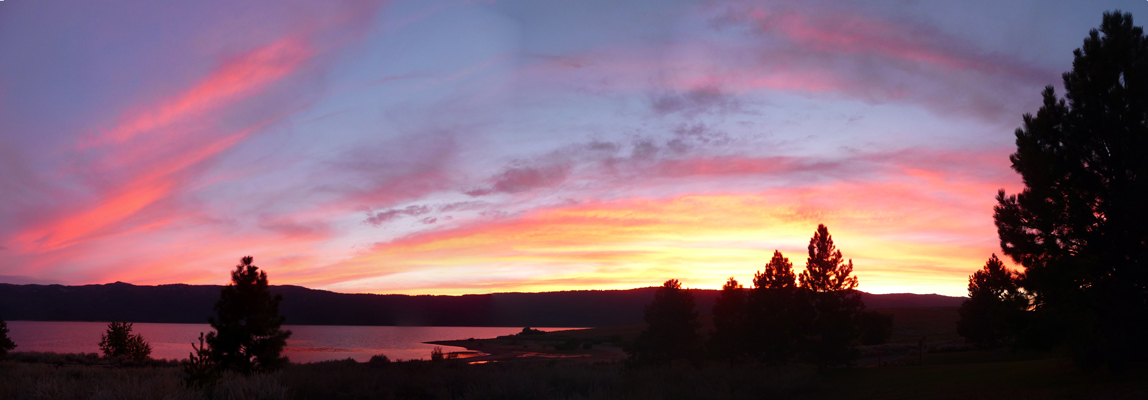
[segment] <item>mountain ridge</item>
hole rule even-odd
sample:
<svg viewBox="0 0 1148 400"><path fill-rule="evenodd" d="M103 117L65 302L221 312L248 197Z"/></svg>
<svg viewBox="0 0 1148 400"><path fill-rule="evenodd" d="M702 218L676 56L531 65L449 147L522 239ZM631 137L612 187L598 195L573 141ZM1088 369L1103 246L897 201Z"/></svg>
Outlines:
<svg viewBox="0 0 1148 400"><path fill-rule="evenodd" d="M652 300L656 287L613 290L582 290L551 292L514 292L456 295L421 295L342 293L291 285L272 285L272 294L284 295L280 310L291 325L467 326L595 327L641 323L645 305ZM144 285L117 282L105 284L79 285L0 284L0 316L7 320L64 321L116 321L174 323L205 323L223 286L179 284ZM966 298L929 294L871 294L862 292L863 299L869 309L890 308L957 307ZM699 313L708 314L720 290L688 289L694 294Z"/></svg>

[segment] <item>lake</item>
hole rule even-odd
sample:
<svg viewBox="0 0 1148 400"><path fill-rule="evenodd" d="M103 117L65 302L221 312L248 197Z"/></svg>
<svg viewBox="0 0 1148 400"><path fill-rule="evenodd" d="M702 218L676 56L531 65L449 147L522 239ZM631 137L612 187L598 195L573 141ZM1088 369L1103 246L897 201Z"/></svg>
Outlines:
<svg viewBox="0 0 1148 400"><path fill-rule="evenodd" d="M427 341L475 338L491 338L520 332L523 327L447 327L377 326L288 326L283 328L293 331L284 353L293 362L311 362L352 358L361 362L367 361L372 355L384 354L391 359L429 359L430 352L436 346L423 343ZM108 324L104 322L72 322L8 321L9 336L18 346L15 351L35 351L65 353L99 353L98 343ZM132 332L140 335L153 346L152 357L158 359L186 359L192 350L191 343L198 343L199 333L212 331L208 324L134 323ZM445 352L465 350L457 347L443 346ZM562 330L575 328L541 328L546 331Z"/></svg>

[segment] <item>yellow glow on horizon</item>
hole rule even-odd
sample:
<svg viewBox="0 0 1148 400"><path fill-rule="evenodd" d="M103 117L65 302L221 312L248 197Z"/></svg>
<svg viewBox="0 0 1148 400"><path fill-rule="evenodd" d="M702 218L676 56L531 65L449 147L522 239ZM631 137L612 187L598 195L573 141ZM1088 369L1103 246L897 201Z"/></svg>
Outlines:
<svg viewBox="0 0 1148 400"><path fill-rule="evenodd" d="M370 251L302 278L313 285L336 291L420 294L447 294L594 289L622 289L657 285L669 278L679 278L688 287L717 289L731 275L748 287L755 272L761 269L776 249L782 251L799 271L804 267L808 242L819 222L827 225L844 257L853 259L861 290L877 292L905 292L963 295L968 277L997 246L990 214L974 217L921 212L932 206L927 199L909 199L894 205L877 201L835 201L824 196L839 192L861 197L882 191L895 194L905 187L894 182L883 187L842 187L758 194L696 195L665 199L628 199L541 210L519 218L422 234L379 245ZM831 208L822 204L851 204L847 207ZM927 220L914 220L914 215L933 215Z"/></svg>

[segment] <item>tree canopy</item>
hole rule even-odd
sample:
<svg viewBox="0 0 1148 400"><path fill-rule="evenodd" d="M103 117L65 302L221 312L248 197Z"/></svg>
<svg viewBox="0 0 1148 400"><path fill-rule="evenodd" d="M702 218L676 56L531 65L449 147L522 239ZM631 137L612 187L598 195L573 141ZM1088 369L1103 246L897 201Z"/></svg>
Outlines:
<svg viewBox="0 0 1148 400"><path fill-rule="evenodd" d="M1148 195L1148 56L1148 42L1141 27L1134 27L1131 14L1105 12L1100 29L1091 31L1081 47L1074 51L1073 69L1063 75L1065 98L1059 99L1051 85L1043 91L1043 104L1035 115L1025 114L1022 127L1015 131L1017 150L1010 157L1012 168L1022 176L1025 187L1017 194L998 193L994 216L1003 252L1025 268L1024 289L1033 295L1035 309L1040 316L1059 322L1078 361L1089 367L1103 364L1122 365L1148 355L1148 302Z"/></svg>
<svg viewBox="0 0 1148 400"><path fill-rule="evenodd" d="M767 289L790 288L795 287L795 275L792 269L792 263L776 249L771 259L766 265L762 272L755 273L753 282L755 287L760 288Z"/></svg>
<svg viewBox="0 0 1148 400"><path fill-rule="evenodd" d="M800 275L800 283L803 288L816 292L828 292L855 289L858 283L857 278L852 276L853 264L851 258L847 263L843 261L842 253L835 246L826 226L820 223L808 246L808 257L805 270Z"/></svg>

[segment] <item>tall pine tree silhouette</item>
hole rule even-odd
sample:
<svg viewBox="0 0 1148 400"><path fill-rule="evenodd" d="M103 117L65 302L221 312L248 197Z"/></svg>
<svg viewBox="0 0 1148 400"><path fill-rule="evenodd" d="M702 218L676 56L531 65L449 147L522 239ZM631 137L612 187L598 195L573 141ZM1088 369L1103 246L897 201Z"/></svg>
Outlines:
<svg viewBox="0 0 1148 400"><path fill-rule="evenodd" d="M286 318L279 314L280 295L272 296L269 289L267 275L252 264L254 258L246 255L231 273L231 283L222 289L219 301L215 305L216 316L208 321L216 331L207 334L206 338L212 358L221 369L237 371L246 374L277 369L285 365L288 360L281 353L291 332L280 328Z"/></svg>
<svg viewBox="0 0 1148 400"><path fill-rule="evenodd" d="M810 327L805 338L804 348L810 359L820 367L851 363L858 353L854 345L858 337L857 320L864 307L860 294L855 289L858 283L857 277L851 276L853 268L852 260L844 261L842 254L836 247L825 225L819 225L808 246L808 257L805 270L799 276L801 287L809 298L814 313Z"/></svg>
<svg viewBox="0 0 1148 400"><path fill-rule="evenodd" d="M755 274L748 302L748 338L747 345L749 353L765 363L776 364L787 363L794 355L799 340L809 321L811 314L806 298L798 290L792 264L781 252L775 250L771 259L765 266L764 270Z"/></svg>

